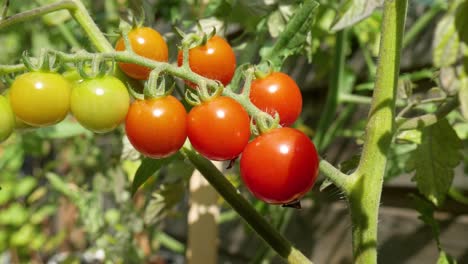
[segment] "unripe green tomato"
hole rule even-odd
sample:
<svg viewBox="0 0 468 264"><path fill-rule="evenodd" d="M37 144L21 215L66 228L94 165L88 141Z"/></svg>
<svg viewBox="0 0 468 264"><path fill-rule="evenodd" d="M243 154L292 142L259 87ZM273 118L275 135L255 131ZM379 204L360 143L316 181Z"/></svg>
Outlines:
<svg viewBox="0 0 468 264"><path fill-rule="evenodd" d="M75 86L72 91L71 98L71 112L81 125L90 130L97 133L105 133L114 129L123 122L127 114L130 102L130 98L126 86L118 79L112 76L106 76L85 80Z"/></svg>
<svg viewBox="0 0 468 264"><path fill-rule="evenodd" d="M9 93L10 101L13 111L17 117L28 125L37 126L48 126L58 123L64 119L68 113L70 105L71 84L59 74L55 73L41 72L29 72L22 75L18 76L12 84Z"/></svg>
<svg viewBox="0 0 468 264"><path fill-rule="evenodd" d="M7 98L3 96L0 95L0 142L2 142L8 138L12 133L15 127L15 116L12 110L9 102Z"/></svg>

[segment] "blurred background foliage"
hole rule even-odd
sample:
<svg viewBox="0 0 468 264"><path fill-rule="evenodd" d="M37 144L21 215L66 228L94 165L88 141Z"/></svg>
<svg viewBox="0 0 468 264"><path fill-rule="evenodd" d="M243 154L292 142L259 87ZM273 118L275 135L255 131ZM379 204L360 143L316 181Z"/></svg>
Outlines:
<svg viewBox="0 0 468 264"><path fill-rule="evenodd" d="M0 263L96 263L184 263L187 204L187 181L194 168L177 155L154 174L132 198L131 192L132 180L142 161L124 138L122 129L103 135L96 135L82 128L71 117L54 127L20 130L0 147ZM337 33L330 28L350 25L360 15L363 20L348 29L342 49L346 60L341 78L343 93L358 95L357 101L371 95L380 35L381 11L358 10L362 5L321 0L309 29L301 38L300 44L282 51L287 58L281 70L292 75L302 89L304 100L304 107L301 119L294 125L312 136L322 133L323 139L318 144L321 154L335 164L346 161L340 165L344 172L354 169L365 122L368 104L358 105L339 98L332 120L319 127L329 88L334 78L335 67L333 58L337 55ZM293 14L300 1L288 0L83 0L93 18L113 44L117 38L119 28L123 27L130 11L137 16L145 15L145 24L155 28L164 35L170 48L170 61L175 62L179 38L174 32L175 26L187 31L195 29L197 20L207 29L214 26L235 48L239 65L258 62L268 51ZM51 48L64 51L93 50L82 30L66 11L60 11L26 23L21 23L0 31L1 65L18 63L23 50L37 56L41 48ZM436 21L448 13L445 1L417 0L411 1L408 20L408 29L422 16L429 13L433 17L408 42L403 56L400 101L416 97L420 100L431 96L431 88L438 85L439 73L431 53ZM245 227L236 214L220 200L221 209L220 226L224 237L229 237L230 245L220 245L220 254L234 263L259 263L268 260L273 256L257 237L248 235L235 240L237 232L250 234L252 231ZM408 162L418 143L410 140L419 135L403 134L391 149L388 180L410 171ZM283 232L295 216L294 211L252 200L258 210ZM303 200L305 212L321 209L320 202L340 200L340 194L331 187L323 193L311 192ZM455 112L447 117L464 145L464 162L468 163L467 152L468 126L460 113ZM51 0L11 1L8 16L56 1ZM247 196L251 198L239 181L238 168L226 170L226 177ZM435 111L437 104L419 105L416 113ZM244 250L253 244L262 246L258 251ZM6 79L0 90L4 91L9 87ZM432 93L446 95L451 92L439 90ZM377 5L379 1L368 1Z"/></svg>

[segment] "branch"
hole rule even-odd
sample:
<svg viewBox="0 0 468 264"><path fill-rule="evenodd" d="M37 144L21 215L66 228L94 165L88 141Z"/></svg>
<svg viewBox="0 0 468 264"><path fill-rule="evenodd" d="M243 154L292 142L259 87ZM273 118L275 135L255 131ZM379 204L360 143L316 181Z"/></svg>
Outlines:
<svg viewBox="0 0 468 264"><path fill-rule="evenodd" d="M327 161L323 159L320 159L319 168L321 173L338 187L346 194L349 194L351 190L353 178L350 176L343 173Z"/></svg>
<svg viewBox="0 0 468 264"><path fill-rule="evenodd" d="M181 150L181 153L186 157L205 178L218 192L224 199L262 239L268 244L282 257L290 263L311 263L311 261L291 245L289 241L283 236L263 217L257 212L254 208L238 191L213 164L213 163L201 156L189 146L185 145Z"/></svg>
<svg viewBox="0 0 468 264"><path fill-rule="evenodd" d="M0 30L1 30L15 24L27 21L32 19L37 18L49 13L65 9L69 10L71 12L77 8L73 0L69 0L62 1L50 4L33 9L7 17L6 19L0 20Z"/></svg>
<svg viewBox="0 0 468 264"><path fill-rule="evenodd" d="M436 123L441 119L442 119L458 106L459 102L458 98L453 98L450 100L436 111L435 113L427 114L420 116L412 118L407 119L405 118L397 119L397 125L399 131L416 129L426 127Z"/></svg>

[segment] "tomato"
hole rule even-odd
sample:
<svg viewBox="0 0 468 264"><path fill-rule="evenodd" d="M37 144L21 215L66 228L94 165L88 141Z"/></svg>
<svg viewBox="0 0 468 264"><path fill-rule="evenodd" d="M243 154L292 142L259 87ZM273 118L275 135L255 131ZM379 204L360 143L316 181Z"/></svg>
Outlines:
<svg viewBox="0 0 468 264"><path fill-rule="evenodd" d="M36 126L46 126L55 124L63 120L69 112L70 104L71 84L59 74L55 73L37 72L29 72L17 77L12 84L9 92L10 102L14 113L19 119L29 125Z"/></svg>
<svg viewBox="0 0 468 264"><path fill-rule="evenodd" d="M305 134L298 130L291 128L286 127L274 129L261 135L249 143L244 150L240 160L240 168L241 176L245 184L252 193L258 198L268 203L277 204L286 204L302 197L305 193L311 189L315 182L318 175L318 168L319 160L317 152L313 143Z"/></svg>
<svg viewBox="0 0 468 264"><path fill-rule="evenodd" d="M196 47L189 50L189 64L192 71L207 78L220 81L224 85L229 84L234 74L236 66L236 58L233 50L227 41L218 36L214 36L209 39L205 45ZM178 65L182 66L182 52L179 50L178 57ZM189 83L190 86L194 87L194 85Z"/></svg>
<svg viewBox="0 0 468 264"><path fill-rule="evenodd" d="M0 95L0 142L2 142L8 138L12 133L15 127L15 116L12 110L9 102L7 98L3 96Z"/></svg>
<svg viewBox="0 0 468 264"><path fill-rule="evenodd" d="M75 86L72 91L70 100L71 112L81 125L88 129L97 133L103 133L111 131L124 121L129 108L130 100L129 94L125 85L118 79L112 76L106 76L85 80Z"/></svg>
<svg viewBox="0 0 468 264"><path fill-rule="evenodd" d="M163 97L146 100L137 100L132 103L128 112L125 125L127 136L130 142L138 151L146 156L153 158L162 158L172 155L180 149L184 143L187 137L187 129L186 122L187 114L183 105L174 96L167 96Z"/></svg>
<svg viewBox="0 0 468 264"><path fill-rule="evenodd" d="M189 112L187 121L188 137L194 148L201 154L211 160L230 160L235 158L241 153L248 142L250 135L250 123L248 114L238 102L231 98L221 96L205 102L200 105L196 106Z"/></svg>
<svg viewBox="0 0 468 264"><path fill-rule="evenodd" d="M153 29L148 27L139 27L131 30L128 34L131 46L134 52L139 55L156 61L167 62L168 60L168 48L166 43L160 33ZM136 79L143 80L147 80L152 69L142 66L129 63L119 63L120 68L129 76ZM116 50L121 51L125 50L125 44L123 38L120 38L116 44Z"/></svg>
<svg viewBox="0 0 468 264"><path fill-rule="evenodd" d="M302 110L302 96L299 88L294 80L286 74L279 72L274 72L263 78L254 80L251 85L250 96L251 102L263 111L267 112L272 115L273 115L277 112L280 118L280 124L283 126L290 126L297 120Z"/></svg>

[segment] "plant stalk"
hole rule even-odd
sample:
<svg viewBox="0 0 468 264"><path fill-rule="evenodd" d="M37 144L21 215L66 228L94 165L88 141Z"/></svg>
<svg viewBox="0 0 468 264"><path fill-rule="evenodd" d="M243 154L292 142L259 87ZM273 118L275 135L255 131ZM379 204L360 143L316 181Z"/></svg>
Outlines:
<svg viewBox="0 0 468 264"><path fill-rule="evenodd" d="M313 263L307 258L301 252L293 247L287 239L283 236L255 210L253 206L241 195L225 177L215 166L213 163L201 156L189 146L185 145L181 150L181 153L186 157L205 178L218 192L224 199L243 219L263 240L275 250L278 255L282 257L290 263L298 264L301 263Z"/></svg>
<svg viewBox="0 0 468 264"><path fill-rule="evenodd" d="M366 129L366 134L359 166L353 175L353 184L349 198L352 223L353 251L354 263L361 264L371 264L377 262L377 235L378 213L387 159L387 153L390 146L395 129L395 116L396 94L405 21L407 9L407 0L386 0L384 4L381 40L374 92Z"/></svg>

